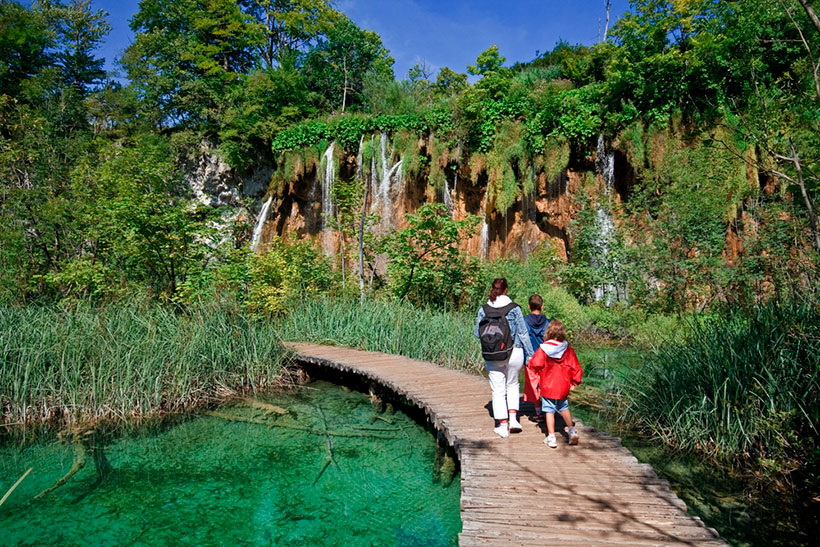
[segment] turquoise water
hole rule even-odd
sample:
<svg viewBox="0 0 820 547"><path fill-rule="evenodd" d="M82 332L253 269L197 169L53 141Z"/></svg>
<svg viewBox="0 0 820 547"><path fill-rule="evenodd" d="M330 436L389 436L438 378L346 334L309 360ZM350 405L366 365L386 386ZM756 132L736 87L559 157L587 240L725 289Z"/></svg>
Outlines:
<svg viewBox="0 0 820 547"><path fill-rule="evenodd" d="M72 466L74 448L57 442L20 449L0 448L0 497L30 466L34 469L0 508L0 545L455 545L461 526L459 512L460 486L458 478L447 486L432 481L436 443L433 434L405 414L376 414L367 396L322 381L292 392L263 399L290 412L284 416L243 405L219 409L220 415L237 420L251 420L261 423L232 422L221 417L203 416L151 435L114 440L103 449L113 470L100 481L92 459L64 485L36 501L32 498L62 477Z"/></svg>

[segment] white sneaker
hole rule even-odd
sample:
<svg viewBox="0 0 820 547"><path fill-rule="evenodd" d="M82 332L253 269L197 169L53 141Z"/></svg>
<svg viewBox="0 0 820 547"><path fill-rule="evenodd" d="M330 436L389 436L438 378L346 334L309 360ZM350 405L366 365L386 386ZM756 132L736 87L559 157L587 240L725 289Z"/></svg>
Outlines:
<svg viewBox="0 0 820 547"><path fill-rule="evenodd" d="M579 436L575 428L576 427L569 427L568 430L568 443L571 445L577 445L579 442Z"/></svg>
<svg viewBox="0 0 820 547"><path fill-rule="evenodd" d="M509 435L508 426L507 428L507 423L502 423L500 424L494 428L494 432L498 435L503 438L507 438Z"/></svg>
<svg viewBox="0 0 820 547"><path fill-rule="evenodd" d="M509 419L509 429L510 433L517 433L522 431L522 427L515 416L511 416Z"/></svg>
<svg viewBox="0 0 820 547"><path fill-rule="evenodd" d="M555 434L550 434L545 438L544 443L545 444L552 448L556 448L557 447L557 443Z"/></svg>

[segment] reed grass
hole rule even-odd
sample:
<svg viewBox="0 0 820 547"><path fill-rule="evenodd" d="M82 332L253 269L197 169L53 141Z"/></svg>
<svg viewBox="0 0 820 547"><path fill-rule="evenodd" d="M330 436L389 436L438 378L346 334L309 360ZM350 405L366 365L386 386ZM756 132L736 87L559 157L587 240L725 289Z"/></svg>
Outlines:
<svg viewBox="0 0 820 547"><path fill-rule="evenodd" d="M820 309L817 302L764 304L748 312L732 311L707 321L690 322L684 342L658 348L643 366L626 377L624 386L627 402L625 417L647 428L670 444L689 451L703 453L756 472L818 483L817 476L820 466L820 391Z"/></svg>
<svg viewBox="0 0 820 547"><path fill-rule="evenodd" d="M415 307L408 303L369 300L362 304L358 300L335 298L314 298L304 300L291 310L276 328L283 339L345 346L358 349L391 353L433 362L445 367L477 373L485 368L478 342L473 336L475 315L464 312L445 312Z"/></svg>
<svg viewBox="0 0 820 547"><path fill-rule="evenodd" d="M0 435L23 426L45 426L64 427L69 424L105 420L115 422L139 420L147 416L188 410L206 402L227 397L236 392L258 389L277 379L281 375L284 353L271 324L252 320L226 303L199 304L181 312L158 306L124 302L101 309L83 307L67 310L44 306L0 307L0 401L2 405Z"/></svg>

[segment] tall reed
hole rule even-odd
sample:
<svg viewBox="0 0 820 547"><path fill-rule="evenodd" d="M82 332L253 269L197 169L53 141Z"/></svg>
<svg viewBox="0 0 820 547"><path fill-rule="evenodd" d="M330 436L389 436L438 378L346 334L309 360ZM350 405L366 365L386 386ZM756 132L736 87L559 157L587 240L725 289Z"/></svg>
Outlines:
<svg viewBox="0 0 820 547"><path fill-rule="evenodd" d="M277 327L282 339L339 345L368 350L397 354L433 362L446 367L477 372L483 368L479 345L473 334L475 316L465 312L444 312L414 307L407 303L370 300L362 304L358 300L315 297L304 300L291 310Z"/></svg>
<svg viewBox="0 0 820 547"><path fill-rule="evenodd" d="M820 465L820 389L820 310L816 303L774 303L760 306L748 312L732 311L711 320L691 322L685 342L658 348L645 365L627 377L625 387L628 403L625 417L637 421L671 444L692 451L699 451L736 464L749 464L748 469L761 468L773 474L803 476L801 480L816 481Z"/></svg>
<svg viewBox="0 0 820 547"><path fill-rule="evenodd" d="M0 307L0 399L2 407L0 434L18 426L50 424L60 427L77 422L103 419L117 421L138 419L151 414L184 410L237 391L257 389L279 377L284 356L277 335L270 324L251 320L226 304L201 304L180 312L158 306L125 302L102 309L78 308L65 311L50 307Z"/></svg>

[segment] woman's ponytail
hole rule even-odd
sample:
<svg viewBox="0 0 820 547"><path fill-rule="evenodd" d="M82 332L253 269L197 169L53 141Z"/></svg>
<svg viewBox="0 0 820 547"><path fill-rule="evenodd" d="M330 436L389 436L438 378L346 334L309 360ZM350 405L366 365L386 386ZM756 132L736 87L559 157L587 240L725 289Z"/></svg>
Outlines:
<svg viewBox="0 0 820 547"><path fill-rule="evenodd" d="M504 293L508 287L506 278L495 278L492 283L492 287L490 292L489 299L491 302L495 302L496 298Z"/></svg>

